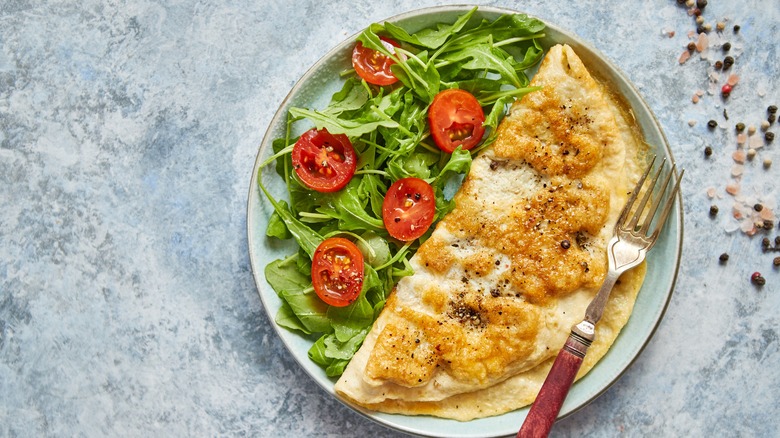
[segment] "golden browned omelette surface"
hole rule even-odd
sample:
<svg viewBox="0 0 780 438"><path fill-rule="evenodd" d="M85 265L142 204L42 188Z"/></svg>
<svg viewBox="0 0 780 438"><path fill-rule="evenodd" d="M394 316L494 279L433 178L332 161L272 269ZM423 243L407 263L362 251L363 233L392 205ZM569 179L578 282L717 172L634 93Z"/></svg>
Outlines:
<svg viewBox="0 0 780 438"><path fill-rule="evenodd" d="M628 113L590 74L570 47L558 45L549 50L531 84L543 87L515 104L500 126L496 142L474 159L471 169L455 197L457 207L442 220L411 261L415 274L401 279L361 348L334 387L339 395L359 405L375 410L408 414L426 414L464 420L503 413L529 404L535 397L558 350L563 345L572 325L582 319L585 309L604 278L607 265L605 248L615 221L638 174L640 143ZM605 353L629 317L644 274L643 266L623 276L614 291L580 374L584 374Z"/></svg>

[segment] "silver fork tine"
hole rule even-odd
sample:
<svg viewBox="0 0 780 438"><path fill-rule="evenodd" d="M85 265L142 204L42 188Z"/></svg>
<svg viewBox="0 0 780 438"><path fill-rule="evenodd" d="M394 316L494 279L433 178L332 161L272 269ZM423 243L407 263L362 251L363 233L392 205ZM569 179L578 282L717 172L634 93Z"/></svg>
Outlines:
<svg viewBox="0 0 780 438"><path fill-rule="evenodd" d="M680 173L671 192L668 197L661 215L658 220L655 228L650 238L650 245L648 246L648 250L653 247L661 230L663 227L671 211L675 199L679 190L680 182L684 174L685 170L684 168ZM673 167L670 175L673 174L676 166Z"/></svg>
<svg viewBox="0 0 780 438"><path fill-rule="evenodd" d="M636 208L635 213L632 217L630 222L626 228L626 229L631 230L635 230L642 213L653 192L653 188L654 188L663 170L666 161L665 157L659 166L657 171L655 175L651 181L649 187L642 198L638 207ZM637 188L642 187L638 183ZM652 167L652 163L648 168L648 169ZM653 216L646 216L651 218Z"/></svg>
<svg viewBox="0 0 780 438"><path fill-rule="evenodd" d="M636 185L636 189L632 190L631 194L628 199L616 223L615 228L616 231L624 224L630 212L639 192L639 188L641 188L646 178L650 172L655 161L658 156L653 156L652 160L639 180Z"/></svg>
<svg viewBox="0 0 780 438"><path fill-rule="evenodd" d="M664 198L663 194L665 193L669 185L669 183L675 171L676 165L673 165L671 170L667 176L658 192L658 196L654 200L646 216L641 228L640 233L646 235L658 208L661 202ZM650 196L652 191L655 189L653 184L648 190L646 196ZM658 174L660 174L663 165L659 170Z"/></svg>

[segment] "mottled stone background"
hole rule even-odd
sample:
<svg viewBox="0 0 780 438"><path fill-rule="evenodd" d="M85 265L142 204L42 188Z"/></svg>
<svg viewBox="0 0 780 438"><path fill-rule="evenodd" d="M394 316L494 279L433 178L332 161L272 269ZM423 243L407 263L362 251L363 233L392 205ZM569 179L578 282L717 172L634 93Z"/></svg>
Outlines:
<svg viewBox="0 0 780 438"><path fill-rule="evenodd" d="M62 1L0 0L0 436L398 436L349 410L318 388L285 351L263 310L250 272L246 235L246 197L256 150L277 106L304 71L338 42L371 23L414 8L443 4L427 0L382 2L332 1ZM624 70L656 113L681 166L686 168L684 257L676 292L655 337L626 375L594 403L555 426L554 436L778 436L780 393L779 353L780 272L771 265L775 253L761 252L761 238L778 236L777 228L749 237L729 223L733 199L723 190L731 178L736 121L759 126L768 105L780 103L777 41L780 6L778 0L710 1L703 15L710 24L728 18L724 36L733 39L739 83L727 102L706 92L695 106L690 100L696 90L708 90L708 62L696 55L682 66L677 62L695 22L674 0L606 2L588 1L496 1L475 3L518 8L576 32ZM742 191L769 205L778 204L779 140L766 146L743 168ZM760 289L749 282L751 272L761 270L768 283ZM722 251L732 254L726 266L716 260ZM721 207L715 220L707 212L713 202ZM713 186L719 197L711 201L705 191ZM760 164L765 157L776 161L768 170ZM708 144L715 151L709 160L702 153ZM706 127L710 118L721 124L714 131Z"/></svg>

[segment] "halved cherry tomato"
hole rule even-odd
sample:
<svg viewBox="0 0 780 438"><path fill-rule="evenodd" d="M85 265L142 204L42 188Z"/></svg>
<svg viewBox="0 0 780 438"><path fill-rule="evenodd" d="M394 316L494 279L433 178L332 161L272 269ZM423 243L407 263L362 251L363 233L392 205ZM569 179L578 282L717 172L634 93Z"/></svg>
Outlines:
<svg viewBox="0 0 780 438"><path fill-rule="evenodd" d="M470 150L480 142L484 133L483 124L485 120L484 112L477 99L469 92L459 89L447 89L437 94L434 98L428 111L428 115L431 135L439 148L451 154L459 145L465 150Z"/></svg>
<svg viewBox="0 0 780 438"><path fill-rule="evenodd" d="M311 272L313 286L316 293L324 302L332 306L341 307L347 306L357 299L362 289L364 274L364 257L355 244L345 238L333 237L324 240L316 249L313 256Z"/></svg>
<svg viewBox="0 0 780 438"><path fill-rule="evenodd" d="M351 179L355 172L357 164L357 158L353 146L345 134L332 135L325 129L318 130L313 128L303 134L294 145L291 156L293 167L297 175L307 187L320 192L335 192L344 187Z"/></svg>
<svg viewBox="0 0 780 438"><path fill-rule="evenodd" d="M410 241L418 238L424 234L432 224L435 214L435 200L434 191L431 185L419 178L410 177L401 179L392 184L388 190L383 202L383 221L386 229L391 236L402 241Z"/></svg>
<svg viewBox="0 0 780 438"><path fill-rule="evenodd" d="M353 66L360 77L370 83L381 86L393 84L399 80L392 74L390 67L395 62L389 57L378 51L364 47L362 43L358 42L353 50L352 59ZM380 37L382 44L392 53L394 53L394 47L399 47L398 43L388 38Z"/></svg>

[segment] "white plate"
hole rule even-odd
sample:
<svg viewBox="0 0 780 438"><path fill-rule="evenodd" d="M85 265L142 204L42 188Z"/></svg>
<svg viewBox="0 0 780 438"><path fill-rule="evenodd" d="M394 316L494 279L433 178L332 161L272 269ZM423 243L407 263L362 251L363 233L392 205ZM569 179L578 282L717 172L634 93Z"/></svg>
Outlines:
<svg viewBox="0 0 780 438"><path fill-rule="evenodd" d="M631 318L609 351L587 375L573 386L562 408L559 418L570 414L596 398L618 379L637 357L652 336L663 315L671 297L678 270L682 241L682 211L679 196L664 233L648 257L648 271ZM273 140L284 135L287 110L294 106L323 108L342 83L338 73L350 68L351 51L356 41L357 34L349 38L330 51L308 70L292 89L274 116L259 150L249 190L247 220L250 262L261 299L271 321L282 304L265 280L263 272L267 263L292 253L294 245L265 237L266 225L273 209L258 188L256 179L260 163L271 155ZM655 117L625 75L596 50L573 34L547 22L546 37L540 41L545 48L558 43L570 44L591 71L611 82L613 89L621 94L635 115L647 143L653 147L657 155L674 162L671 151ZM527 408L498 416L465 422L422 416L393 415L368 411L348 404L356 411L388 427L414 434L437 437L491 437L515 435L528 412ZM321 368L308 359L307 353L314 340L274 325L276 331L294 358L323 389L334 396L334 380L327 377ZM416 10L387 19L411 32L442 22L450 23L473 7L464 5L438 7ZM274 196L282 199L287 190L270 166L264 174L264 182ZM481 7L475 15L475 19L494 19L502 14L519 12L505 9Z"/></svg>

